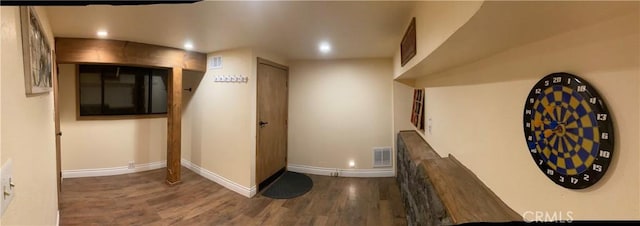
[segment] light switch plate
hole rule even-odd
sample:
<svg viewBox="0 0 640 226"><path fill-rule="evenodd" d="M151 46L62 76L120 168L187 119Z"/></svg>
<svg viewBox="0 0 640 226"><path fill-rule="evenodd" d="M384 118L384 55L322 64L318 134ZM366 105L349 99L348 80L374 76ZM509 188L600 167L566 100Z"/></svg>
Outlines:
<svg viewBox="0 0 640 226"><path fill-rule="evenodd" d="M8 159L6 163L4 164L0 170L0 199L1 203L0 208L0 215L4 214L5 211L8 207L12 200L15 195L15 187L11 187L12 179L12 160Z"/></svg>

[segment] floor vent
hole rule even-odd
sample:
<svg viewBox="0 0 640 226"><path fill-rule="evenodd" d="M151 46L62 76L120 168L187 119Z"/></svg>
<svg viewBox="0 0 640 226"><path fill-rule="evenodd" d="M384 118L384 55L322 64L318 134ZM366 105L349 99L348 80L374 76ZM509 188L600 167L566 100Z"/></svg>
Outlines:
<svg viewBox="0 0 640 226"><path fill-rule="evenodd" d="M382 147L378 148L374 148L373 151L374 151L373 156L373 167L391 167L392 165L391 159L392 159L391 151L391 147Z"/></svg>

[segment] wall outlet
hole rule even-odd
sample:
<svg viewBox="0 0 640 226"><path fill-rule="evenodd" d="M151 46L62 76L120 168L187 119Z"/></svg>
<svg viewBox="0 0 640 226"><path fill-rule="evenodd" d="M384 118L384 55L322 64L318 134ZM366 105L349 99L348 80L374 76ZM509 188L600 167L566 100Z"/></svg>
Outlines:
<svg viewBox="0 0 640 226"><path fill-rule="evenodd" d="M134 161L130 161L128 164L128 169L134 169L135 168L135 164Z"/></svg>
<svg viewBox="0 0 640 226"><path fill-rule="evenodd" d="M3 214L8 207L16 193L14 182L12 180L12 160L8 159L6 163L2 167L0 170L0 203L1 201L0 208L0 215Z"/></svg>

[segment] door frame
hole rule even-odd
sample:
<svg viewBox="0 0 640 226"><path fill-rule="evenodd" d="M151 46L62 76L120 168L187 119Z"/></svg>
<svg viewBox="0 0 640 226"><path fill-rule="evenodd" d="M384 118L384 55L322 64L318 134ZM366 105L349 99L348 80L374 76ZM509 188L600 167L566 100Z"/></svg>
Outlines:
<svg viewBox="0 0 640 226"><path fill-rule="evenodd" d="M279 174L284 173L286 170L288 163L288 117L289 85L289 69L287 66L280 64L274 62L257 56L256 71L256 118L255 122L256 134L255 161L255 165L254 178L257 191L259 192L260 188L259 184L263 181L259 181L258 174L258 164L260 137L260 110L259 106L260 98L257 96L260 94L259 89L260 76L260 72L259 68L260 64L264 64L281 69L286 71L286 84L287 92L285 106L286 109L285 114L285 138L287 142L285 142L285 163L284 170L281 170L269 178L265 179L265 181L271 180L275 180Z"/></svg>
<svg viewBox="0 0 640 226"><path fill-rule="evenodd" d="M56 171L57 191L58 209L60 209L61 198L61 185L62 181L61 162L61 138L62 134L61 130L60 113L60 102L59 98L60 94L59 87L59 66L56 61L56 55L53 51L53 63L54 65L52 77L53 77L52 81L54 101L54 123L55 129L54 133L55 138L56 160Z"/></svg>

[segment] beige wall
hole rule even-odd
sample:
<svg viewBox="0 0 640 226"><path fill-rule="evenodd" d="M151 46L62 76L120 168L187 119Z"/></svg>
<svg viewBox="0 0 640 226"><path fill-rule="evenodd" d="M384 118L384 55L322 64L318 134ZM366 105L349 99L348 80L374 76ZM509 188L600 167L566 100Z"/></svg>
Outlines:
<svg viewBox="0 0 640 226"><path fill-rule="evenodd" d="M414 87L410 83L409 85L398 81L393 81L393 110L394 132L394 137L400 130L408 130L415 129L415 126L412 125L410 119L412 114L413 102Z"/></svg>
<svg viewBox="0 0 640 226"><path fill-rule="evenodd" d="M583 28L567 32L550 38L511 49L470 64L462 66L437 74L429 75L417 81L417 87L426 87L426 118L433 119L432 134L423 135L440 155L453 154L470 169L513 209L522 214L526 211L572 211L574 219L640 219L640 169L639 164L640 110L638 90L640 86L640 17L637 9L633 14L624 15ZM614 120L616 138L614 159L605 176L598 184L583 190L571 190L560 187L551 181L536 167L527 151L522 129L522 116L524 100L530 89L539 79L550 73L563 71L579 75L594 85L605 99Z"/></svg>
<svg viewBox="0 0 640 226"><path fill-rule="evenodd" d="M190 72L185 73L183 83L184 88L193 88L194 92L184 94L183 100L182 145L182 158L194 164L246 188L251 189L255 184L256 115L257 92L256 87L256 80L257 58L261 57L286 66L287 60L264 51L247 48L242 48L211 53L207 57L222 56L223 68L219 69L208 69L205 74ZM240 75L248 77L248 83L236 83L214 82L215 76L224 76L226 75Z"/></svg>
<svg viewBox="0 0 640 226"><path fill-rule="evenodd" d="M411 130L416 128L411 124L410 120L412 112L413 102L413 94L414 88L411 86L394 80L393 85L393 102L392 106L393 112L393 145L395 151L398 131L407 130Z"/></svg>
<svg viewBox="0 0 640 226"><path fill-rule="evenodd" d="M181 134L182 138L181 147L181 158L187 160L191 161L191 154L193 147L192 145L201 142L199 138L193 136L201 134L198 132L194 134L193 132L194 130L193 126L200 123L192 119L192 114L193 110L192 103L193 104L192 100L194 95L198 92L198 89L204 75L204 73L198 72L183 71L183 88L187 89L192 87L192 92L183 92L182 118L181 125L182 123ZM197 138L198 142L193 141Z"/></svg>
<svg viewBox="0 0 640 226"><path fill-rule="evenodd" d="M354 160L356 169L372 169L372 147L392 147L392 113L390 108L392 100L392 63L390 59L362 59L358 60L299 61L291 62L290 68L289 103L289 132L288 149L289 163L310 166L344 169L349 169L348 162Z"/></svg>
<svg viewBox="0 0 640 226"><path fill-rule="evenodd" d="M208 69L200 81L196 78L189 80L189 84L182 84L186 86L199 82L199 85L192 87L195 91L191 95L190 103L184 108L183 123L183 143L182 158L236 183L249 188L255 184L252 179L254 173L252 168L255 152L255 104L256 82L253 62L254 52L250 49L238 49L211 53L208 56L222 56L223 69ZM214 82L214 76L221 75L241 75L249 77L248 83L238 83Z"/></svg>
<svg viewBox="0 0 640 226"><path fill-rule="evenodd" d="M417 2L415 7L411 14L407 19L407 27L409 24L411 17L416 17L416 33L417 41L416 54L405 66L400 66L400 49L394 54L393 74L395 79L396 78L413 67L424 59L449 38L452 34L472 17L482 5L483 1L424 1L422 2Z"/></svg>
<svg viewBox="0 0 640 226"><path fill-rule="evenodd" d="M13 162L13 181L16 185L14 199L0 219L3 225L55 225L56 221L57 206L55 144L53 112L53 93L30 97L26 97L25 92L19 12L19 8L3 6L1 10L1 27L0 31L1 47L1 85L2 111L1 115L2 155L0 161L3 165L11 158ZM37 7L37 12L49 41L53 44L53 38L45 12Z"/></svg>
<svg viewBox="0 0 640 226"><path fill-rule="evenodd" d="M167 122L166 118L112 120L76 120L76 65L68 64L59 65L60 96L59 94L61 129L64 134L61 138L62 170L74 170L121 167L127 166L131 160L136 164L143 164L157 162L166 160L166 150Z"/></svg>

